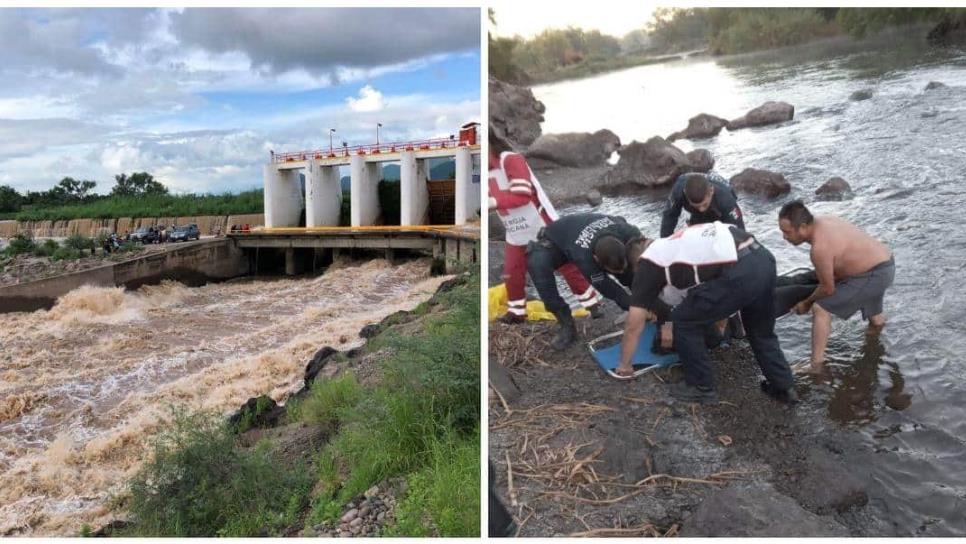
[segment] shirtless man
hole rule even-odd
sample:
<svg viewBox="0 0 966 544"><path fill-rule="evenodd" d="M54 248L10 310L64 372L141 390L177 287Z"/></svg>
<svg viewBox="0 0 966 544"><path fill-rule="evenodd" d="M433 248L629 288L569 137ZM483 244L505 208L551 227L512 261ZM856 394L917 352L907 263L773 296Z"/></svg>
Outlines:
<svg viewBox="0 0 966 544"><path fill-rule="evenodd" d="M787 241L797 246L807 241L811 246L810 256L820 284L809 297L795 305L792 311L800 315L811 311L813 315L812 336L812 350L808 372L822 373L827 342L831 329L831 314L846 320L860 309L864 319L868 319L870 333L878 332L884 326L883 303L884 292L893 282L895 267L893 256L889 248L852 224L835 216L814 217L799 199L783 205L779 214L779 227Z"/></svg>

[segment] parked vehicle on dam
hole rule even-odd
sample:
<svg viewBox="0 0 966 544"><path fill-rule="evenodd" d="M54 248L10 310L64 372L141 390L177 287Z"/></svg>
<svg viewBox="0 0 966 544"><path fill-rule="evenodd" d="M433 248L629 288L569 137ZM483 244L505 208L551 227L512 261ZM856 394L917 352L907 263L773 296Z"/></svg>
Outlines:
<svg viewBox="0 0 966 544"><path fill-rule="evenodd" d="M131 241L136 241L143 244L156 243L160 242L160 235L158 230L154 227L140 227L131 234L130 237Z"/></svg>
<svg viewBox="0 0 966 544"><path fill-rule="evenodd" d="M200 240L200 231L195 223L182 226L179 226L170 231L168 235L168 241L173 242L195 240Z"/></svg>

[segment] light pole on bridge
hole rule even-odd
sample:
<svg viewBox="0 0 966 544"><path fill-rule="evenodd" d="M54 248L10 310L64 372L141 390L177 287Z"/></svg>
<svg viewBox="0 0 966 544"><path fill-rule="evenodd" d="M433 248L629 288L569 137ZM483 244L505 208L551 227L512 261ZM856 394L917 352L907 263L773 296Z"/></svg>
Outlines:
<svg viewBox="0 0 966 544"><path fill-rule="evenodd" d="M336 129L332 128L329 129L330 150L330 155L332 154L333 150L332 138L332 134L336 132Z"/></svg>

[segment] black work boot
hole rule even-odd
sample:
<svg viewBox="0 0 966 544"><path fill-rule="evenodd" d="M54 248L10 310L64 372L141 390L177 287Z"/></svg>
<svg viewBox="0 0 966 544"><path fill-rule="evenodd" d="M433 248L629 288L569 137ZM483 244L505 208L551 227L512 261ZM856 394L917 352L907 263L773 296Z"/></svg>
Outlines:
<svg viewBox="0 0 966 544"><path fill-rule="evenodd" d="M685 381L682 381L671 384L670 389L671 396L678 400L686 402L705 404L717 404L719 400L714 389L710 387L694 386L689 385Z"/></svg>
<svg viewBox="0 0 966 544"><path fill-rule="evenodd" d="M782 403L791 405L796 404L799 400L797 393L794 388L794 386L789 387L786 389L780 389L771 384L768 380L763 380L760 384L761 390L777 401Z"/></svg>
<svg viewBox="0 0 966 544"><path fill-rule="evenodd" d="M511 325L522 324L526 322L526 317L524 316L515 314L511 312L508 312L496 320L504 324Z"/></svg>
<svg viewBox="0 0 966 544"><path fill-rule="evenodd" d="M565 307L564 309L554 313L559 325L557 333L550 344L553 349L561 351L570 346L576 339L576 327L569 307Z"/></svg>
<svg viewBox="0 0 966 544"><path fill-rule="evenodd" d="M736 315L729 317L727 327L726 334L730 333L730 337L734 339L742 339L746 338L746 334L740 315L736 314Z"/></svg>

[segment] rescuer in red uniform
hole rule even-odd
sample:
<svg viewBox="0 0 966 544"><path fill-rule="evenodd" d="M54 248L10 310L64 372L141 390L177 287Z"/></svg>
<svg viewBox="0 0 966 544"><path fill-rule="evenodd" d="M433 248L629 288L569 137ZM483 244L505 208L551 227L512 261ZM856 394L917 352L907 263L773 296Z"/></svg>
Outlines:
<svg viewBox="0 0 966 544"><path fill-rule="evenodd" d="M508 313L500 319L506 323L523 323L526 318L526 299L525 290L527 266L526 251L528 243L535 241L540 230L557 219L557 214L523 156L513 152L508 144L489 127L489 177L488 181L489 197L489 209L497 212L505 226L504 278L508 296ZM598 294L573 263L568 262L558 269L582 306L591 311L594 318L601 315Z"/></svg>

